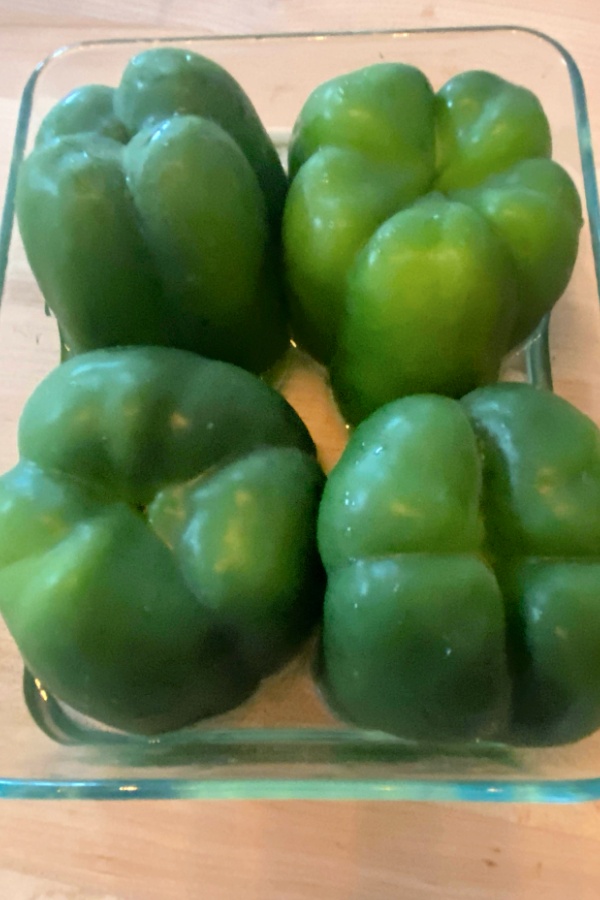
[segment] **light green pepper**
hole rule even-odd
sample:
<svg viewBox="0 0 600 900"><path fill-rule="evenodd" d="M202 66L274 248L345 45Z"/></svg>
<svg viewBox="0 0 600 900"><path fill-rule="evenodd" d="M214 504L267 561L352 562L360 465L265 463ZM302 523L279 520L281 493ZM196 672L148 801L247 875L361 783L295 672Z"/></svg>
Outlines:
<svg viewBox="0 0 600 900"><path fill-rule="evenodd" d="M537 98L529 91L488 72L466 72L450 80L436 95L420 71L399 63L382 63L338 77L318 87L306 102L295 125L290 152L291 185L284 214L284 242L290 311L297 340L331 369L332 386L343 413L353 425L395 397L422 392L440 392L457 398L479 385L496 380L503 356L528 336L563 293L575 264L582 213L578 193L568 174L551 159L550 127Z"/></svg>

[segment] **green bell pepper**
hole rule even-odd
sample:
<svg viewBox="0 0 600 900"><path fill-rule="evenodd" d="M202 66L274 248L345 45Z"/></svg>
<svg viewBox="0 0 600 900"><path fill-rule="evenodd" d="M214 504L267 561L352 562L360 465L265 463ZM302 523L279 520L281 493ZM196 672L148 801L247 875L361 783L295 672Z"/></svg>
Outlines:
<svg viewBox="0 0 600 900"><path fill-rule="evenodd" d="M321 679L332 706L344 717L360 725L420 740L467 740L485 738L537 745L570 742L600 727L600 430L584 415L561 398L528 385L507 383L479 388L460 401L432 394L399 399L381 408L357 427L325 487L318 520L318 545L328 574L321 659Z"/></svg>
<svg viewBox="0 0 600 900"><path fill-rule="evenodd" d="M283 234L291 316L296 339L331 369L332 384L343 414L354 425L383 404L406 394L432 392L458 397L497 378L502 357L531 333L565 290L576 259L582 212L578 193L568 174L552 160L549 124L535 95L487 72L467 72L453 78L436 95L420 70L397 63L383 63L341 76L318 87L307 100L294 127L290 152L291 185L284 214Z"/></svg>
<svg viewBox="0 0 600 900"><path fill-rule="evenodd" d="M310 436L298 416L281 396L252 375L236 367L170 348L130 348L93 351L61 364L37 388L24 408L19 427L20 463L0 479L0 610L30 670L54 695L77 710L114 727L148 733L173 729L232 707L249 695L262 677L278 668L295 653L319 618L323 591L322 571L315 540L315 522L323 478Z"/></svg>
<svg viewBox="0 0 600 900"><path fill-rule="evenodd" d="M55 313L68 354L108 346L139 344L175 346L261 372L275 361L288 344L280 271L280 226L287 180L275 149L250 102L235 79L215 63L189 51L163 47L146 51L131 59L117 89L92 84L75 90L51 109L40 127L35 146L20 168L16 196L18 222L30 265L50 309Z"/></svg>

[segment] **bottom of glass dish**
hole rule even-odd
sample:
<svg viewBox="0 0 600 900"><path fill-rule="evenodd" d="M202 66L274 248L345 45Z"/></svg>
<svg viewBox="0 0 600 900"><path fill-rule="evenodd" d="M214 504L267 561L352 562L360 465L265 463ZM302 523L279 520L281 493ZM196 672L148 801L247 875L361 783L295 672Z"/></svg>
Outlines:
<svg viewBox="0 0 600 900"><path fill-rule="evenodd" d="M0 796L27 798L159 799L318 799L531 802L576 802L600 798L600 778L560 778L551 772L543 778L536 753L489 742L442 745L408 742L388 735L349 728L331 719L329 724L257 726L245 710L246 724L235 720L241 711L169 734L147 738L115 732L81 716L48 695L41 684L26 671L23 690L34 722L53 740L70 746L70 766L78 769L78 777L37 780L0 780ZM296 673L296 687L288 693L288 706L301 702L305 680ZM254 711L267 708L265 696L259 697ZM271 684L263 687L276 695L278 686ZM94 777L86 778L86 770L94 771Z"/></svg>
<svg viewBox="0 0 600 900"><path fill-rule="evenodd" d="M124 763L147 766L195 764L212 765L223 763L223 753L234 754L236 763L265 763L340 764L357 763L369 765L423 762L445 758L458 765L462 759L472 768L478 761L484 767L492 763L514 771L519 767L513 749L507 745L488 741L441 744L410 741L380 732L357 729L334 719L323 706L322 721L281 725L259 724L270 699L273 707L278 686L267 682L256 697L234 711L175 732L150 736L135 735L113 729L77 712L48 693L40 682L25 669L23 683L25 700L30 714L40 729L57 743L84 746L89 749L101 749L105 760L120 765ZM316 701L321 703L316 686L310 685L310 677L305 671L286 672L289 705L299 711L298 719L306 718L305 699L307 687L312 688Z"/></svg>

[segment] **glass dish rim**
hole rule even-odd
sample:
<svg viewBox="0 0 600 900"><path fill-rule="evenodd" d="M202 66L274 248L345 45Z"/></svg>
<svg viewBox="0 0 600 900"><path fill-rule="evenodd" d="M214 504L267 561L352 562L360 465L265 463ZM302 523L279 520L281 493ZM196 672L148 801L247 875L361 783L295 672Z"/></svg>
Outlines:
<svg viewBox="0 0 600 900"><path fill-rule="evenodd" d="M569 803L600 799L600 778L452 779L389 777L371 778L291 777L240 778L221 776L215 777L73 779L0 778L0 799L85 799L108 800L122 799L389 800L453 802L461 801ZM584 81L574 57L558 40L537 29L525 26L496 24L444 27L351 29L230 34L144 35L83 40L59 46L37 64L26 82L21 95L0 226L0 308L2 301L15 213L15 195L17 174L24 155L35 88L39 77L50 63L64 55L79 50L117 45L166 44L190 42L214 43L326 38L428 35L460 35L490 33L525 34L553 46L566 65L572 92L596 280L600 289L600 207ZM530 362L532 378L551 387L547 322L534 344Z"/></svg>

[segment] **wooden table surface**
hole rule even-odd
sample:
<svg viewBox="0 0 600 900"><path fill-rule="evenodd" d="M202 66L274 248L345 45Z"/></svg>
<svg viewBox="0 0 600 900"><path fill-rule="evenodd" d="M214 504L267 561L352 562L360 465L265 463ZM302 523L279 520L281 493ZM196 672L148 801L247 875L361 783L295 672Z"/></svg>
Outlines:
<svg viewBox="0 0 600 900"><path fill-rule="evenodd" d="M415 804L411 803L177 801L173 802L0 801L0 900L160 900L178 898L265 900L408 900L424 898L584 900L600 897L600 804L560 806ZM586 83L595 145L600 148L600 5L597 0L506 0L503 6L490 0L288 0L47 0L0 0L0 183L4 183L16 108L14 100L35 62L57 46L82 38L155 33L234 33L370 27L398 28L488 24L519 24L544 30L565 44L578 61ZM599 382L586 398L589 412L600 422Z"/></svg>

